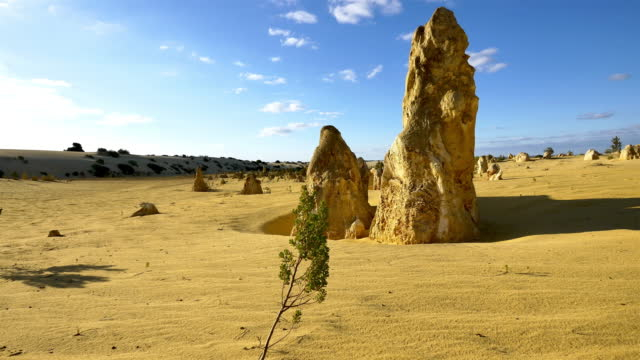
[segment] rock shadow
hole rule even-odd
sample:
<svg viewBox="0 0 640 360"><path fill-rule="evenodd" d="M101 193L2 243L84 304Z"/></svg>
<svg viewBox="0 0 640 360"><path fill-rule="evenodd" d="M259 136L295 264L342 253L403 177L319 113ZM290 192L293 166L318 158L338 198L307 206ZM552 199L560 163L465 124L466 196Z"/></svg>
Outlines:
<svg viewBox="0 0 640 360"><path fill-rule="evenodd" d="M556 200L545 195L535 196L489 197L478 197L477 201L480 215L481 242L495 242L533 235L579 233L622 229L631 230L640 230L640 198L618 198L563 200Z"/></svg>
<svg viewBox="0 0 640 360"><path fill-rule="evenodd" d="M114 268L113 265L98 265L76 264L77 265L55 266L38 270L16 267L0 269L0 278L10 281L20 281L29 286L41 288L49 287L58 288L84 288L88 283L109 281L108 277L102 276L79 274L85 271L94 271L121 272L126 270L124 269Z"/></svg>

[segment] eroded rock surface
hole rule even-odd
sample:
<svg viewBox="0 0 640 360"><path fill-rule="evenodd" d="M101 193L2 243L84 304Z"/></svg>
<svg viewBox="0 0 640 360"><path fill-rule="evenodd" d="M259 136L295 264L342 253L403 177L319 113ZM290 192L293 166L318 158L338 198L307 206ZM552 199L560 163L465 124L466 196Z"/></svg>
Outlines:
<svg viewBox="0 0 640 360"><path fill-rule="evenodd" d="M584 158L585 161L595 160L599 159L599 153L594 149L590 149L585 153Z"/></svg>
<svg viewBox="0 0 640 360"><path fill-rule="evenodd" d="M240 194L244 195L263 194L263 191L261 185L261 181L257 179L255 175L254 174L250 174L246 176L245 182L243 188L240 193Z"/></svg>
<svg viewBox="0 0 640 360"><path fill-rule="evenodd" d="M367 172L358 161L342 137L340 132L334 126L326 126L321 129L319 144L314 153L307 170L307 186L310 191L317 191L319 200L327 203L329 220L328 233L328 239L345 239L345 233L357 218L364 224L365 228L369 228L373 215L373 209L368 202L368 179L362 177Z"/></svg>
<svg viewBox="0 0 640 360"><path fill-rule="evenodd" d="M474 166L475 125L478 102L475 92L474 69L468 63L468 55L464 54L468 46L468 38L450 10L442 7L436 10L427 24L416 29L412 42L403 108L403 128L385 157L381 188L381 198L370 232L370 237L380 242L404 244L437 243L470 241L478 237L478 215L475 190L472 182Z"/></svg>

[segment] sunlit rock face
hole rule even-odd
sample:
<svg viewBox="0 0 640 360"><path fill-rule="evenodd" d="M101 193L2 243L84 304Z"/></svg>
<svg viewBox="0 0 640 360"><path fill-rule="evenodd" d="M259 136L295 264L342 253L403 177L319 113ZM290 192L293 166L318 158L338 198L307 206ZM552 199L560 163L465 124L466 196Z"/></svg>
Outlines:
<svg viewBox="0 0 640 360"><path fill-rule="evenodd" d="M403 108L403 128L385 157L381 188L381 198L370 232L370 237L380 242L404 244L438 243L472 241L479 236L475 189L472 182L474 166L475 126L479 98L475 95L474 68L468 64L468 55L464 54L468 46L467 36L450 10L441 7L437 9L427 24L416 29L412 42Z"/></svg>
<svg viewBox="0 0 640 360"><path fill-rule="evenodd" d="M332 239L344 239L346 232L357 219L368 229L373 217L373 209L368 202L368 172L364 160L358 161L355 155L343 139L340 132L334 126L326 126L321 129L319 144L314 153L307 170L307 189L318 192L319 200L327 203L329 220L327 238Z"/></svg>

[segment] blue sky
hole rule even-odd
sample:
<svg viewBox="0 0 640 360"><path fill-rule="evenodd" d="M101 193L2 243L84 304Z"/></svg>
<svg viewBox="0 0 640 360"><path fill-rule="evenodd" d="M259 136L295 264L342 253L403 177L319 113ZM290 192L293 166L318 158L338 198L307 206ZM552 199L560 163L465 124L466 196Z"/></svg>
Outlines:
<svg viewBox="0 0 640 360"><path fill-rule="evenodd" d="M336 125L356 155L381 160L401 128L401 106L411 34L416 27L426 23L438 5L451 8L469 37L470 63L476 67L476 85L480 102L476 131L476 154L539 153L548 145L559 151L583 152L590 147L604 149L613 135L621 136L623 143L640 143L639 28L636 24L640 2L623 0L594 1L434 0L223 0L212 1L72 0L0 0L0 148L39 149L62 149L77 141L93 152L97 147L124 148L139 154L194 154L268 160L308 160L317 144L320 125Z"/></svg>

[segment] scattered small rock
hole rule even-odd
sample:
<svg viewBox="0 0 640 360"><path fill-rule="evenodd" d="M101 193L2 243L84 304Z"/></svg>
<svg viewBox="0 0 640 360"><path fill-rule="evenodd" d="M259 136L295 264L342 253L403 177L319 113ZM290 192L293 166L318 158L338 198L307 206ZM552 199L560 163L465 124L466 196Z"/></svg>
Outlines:
<svg viewBox="0 0 640 360"><path fill-rule="evenodd" d="M139 204L141 208L131 215L131 217L142 216L152 215L156 214L160 214L158 210L154 204L152 203L144 202Z"/></svg>
<svg viewBox="0 0 640 360"><path fill-rule="evenodd" d="M65 237L58 231L60 230L50 230L48 234L48 237Z"/></svg>

